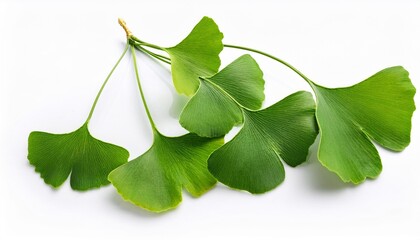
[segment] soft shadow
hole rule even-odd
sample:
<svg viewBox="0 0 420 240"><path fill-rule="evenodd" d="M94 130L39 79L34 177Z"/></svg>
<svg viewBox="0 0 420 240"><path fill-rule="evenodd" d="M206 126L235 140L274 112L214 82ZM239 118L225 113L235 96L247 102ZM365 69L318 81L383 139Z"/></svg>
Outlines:
<svg viewBox="0 0 420 240"><path fill-rule="evenodd" d="M332 172L331 172L320 163L317 156L320 138L319 134L313 145L309 149L308 157L306 162L299 167L303 169L304 173L305 172L304 176L308 186L314 190L319 191L334 191L347 189L356 187L350 183L345 183L341 180L339 176Z"/></svg>
<svg viewBox="0 0 420 240"><path fill-rule="evenodd" d="M189 98L183 95L180 95L175 92L175 91L171 91L173 92L173 99L172 104L170 108L170 116L176 119L179 119L181 113L184 107L187 103L189 99Z"/></svg>
<svg viewBox="0 0 420 240"><path fill-rule="evenodd" d="M114 191L113 191L110 196L110 201L122 211L134 216L137 217L152 219L160 218L166 216L173 213L176 209L169 210L161 213L154 213L141 208L131 203L126 201L119 195Z"/></svg>
<svg viewBox="0 0 420 240"><path fill-rule="evenodd" d="M146 55L149 62L154 63L148 66L150 67L150 68L154 73L165 85L169 90L171 92L172 98L172 104L170 108L170 113L169 111L170 116L176 119L178 119L183 109L187 102L188 102L189 98L176 92L172 82L172 76L170 70L163 65L161 64L165 64L153 58L148 55Z"/></svg>
<svg viewBox="0 0 420 240"><path fill-rule="evenodd" d="M209 195L212 194L221 194L225 195L227 194L234 195L257 196L257 197L265 194L251 194L248 192L244 190L232 188L219 182L217 182L217 184L207 193L205 193Z"/></svg>

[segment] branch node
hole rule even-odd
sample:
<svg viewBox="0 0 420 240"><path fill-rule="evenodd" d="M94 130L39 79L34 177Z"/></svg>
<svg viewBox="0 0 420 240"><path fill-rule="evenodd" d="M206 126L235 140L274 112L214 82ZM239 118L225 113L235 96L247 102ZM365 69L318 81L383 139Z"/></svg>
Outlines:
<svg viewBox="0 0 420 240"><path fill-rule="evenodd" d="M129 38L133 35L131 31L128 28L125 21L123 19L119 18L118 17L118 22L122 28L123 28L126 33L127 38Z"/></svg>

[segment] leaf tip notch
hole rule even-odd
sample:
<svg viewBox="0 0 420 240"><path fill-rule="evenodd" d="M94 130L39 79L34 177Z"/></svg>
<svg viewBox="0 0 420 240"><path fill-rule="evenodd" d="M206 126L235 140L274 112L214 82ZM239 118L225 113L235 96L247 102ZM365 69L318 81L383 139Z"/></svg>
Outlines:
<svg viewBox="0 0 420 240"><path fill-rule="evenodd" d="M192 196L198 197L211 189L217 182L207 169L207 159L213 151L222 145L222 139L218 139L202 138L194 134L189 133L185 135L177 137L167 137L161 134L156 134L154 138L154 142L148 151L135 159L130 161L114 170L109 174L108 179L111 182L123 199L147 210L154 212L162 212L177 207L182 200L182 188L186 189Z"/></svg>
<svg viewBox="0 0 420 240"><path fill-rule="evenodd" d="M320 164L333 174L337 175L342 182L350 184L359 185L363 183L367 180L372 180L377 179L380 175L382 171L383 167L380 158L375 158L369 169L364 166L354 166L348 165L346 170L341 169L343 168L338 168L332 165L330 161L326 160L326 158L320 155L321 152L319 150L317 156Z"/></svg>
<svg viewBox="0 0 420 240"><path fill-rule="evenodd" d="M321 134L318 154L318 158L322 165L339 176L343 181L358 184L368 178L376 178L382 172L382 163L378 152L372 141L376 142L383 147L393 151L402 151L410 142L412 116L415 109L414 100L415 89L409 77L409 73L402 66L397 66L384 69L371 76L365 80L349 87L337 88L330 88L314 85L314 91L317 97L317 104L316 115Z"/></svg>
<svg viewBox="0 0 420 240"><path fill-rule="evenodd" d="M251 110L244 110L244 123L242 128L233 139L212 153L208 161L208 169L220 182L232 188L244 190L254 194L259 194L267 192L275 188L283 182L285 178L285 171L281 159L289 165L296 166L305 161L307 156L308 149L313 143L318 133L314 116L314 103L311 94L307 92L302 91L293 94L265 109L255 111Z"/></svg>

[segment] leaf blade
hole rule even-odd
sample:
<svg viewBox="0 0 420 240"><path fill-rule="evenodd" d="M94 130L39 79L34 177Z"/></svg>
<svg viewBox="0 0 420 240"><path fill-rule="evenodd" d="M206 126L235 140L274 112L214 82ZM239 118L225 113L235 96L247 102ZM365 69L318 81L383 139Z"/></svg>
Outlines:
<svg viewBox="0 0 420 240"><path fill-rule="evenodd" d="M222 136L229 132L234 125L242 122L242 115L241 108L257 109L260 108L264 99L264 84L263 73L254 59L249 55L243 55L235 60L219 72L211 77L201 79L199 88L195 94L183 109L180 118L180 123L185 129L204 137L217 137Z"/></svg>
<svg viewBox="0 0 420 240"><path fill-rule="evenodd" d="M408 76L408 72L403 67L390 67L375 74L363 81L350 87L331 89L314 84L313 87L317 97L318 106L316 114L321 134L320 148L318 154L320 162L331 171L335 172L345 182L361 183L367 178L376 178L382 170L382 164L378 153L371 140L378 142L382 146L395 151L401 151L410 143L411 118L415 109L414 100L415 89Z"/></svg>
<svg viewBox="0 0 420 240"><path fill-rule="evenodd" d="M264 86L265 82L263 78L263 73L256 61L248 54L244 54L235 60L219 72L213 76L207 79L217 85L231 96L241 105L249 109L254 110L260 109L265 98L264 91Z"/></svg>
<svg viewBox="0 0 420 240"><path fill-rule="evenodd" d="M174 47L164 48L165 51L170 55L171 63L172 76L175 87L178 92L189 96L193 95L196 91L199 85L198 78L203 77L211 76L217 72L221 63L219 55L223 48L223 42L222 44L223 35L220 31L216 23L210 17L203 17L197 25L193 29L187 37Z"/></svg>
<svg viewBox="0 0 420 240"><path fill-rule="evenodd" d="M181 188L184 188L194 196L197 197L203 194L214 186L216 182L207 169L207 159L211 152L223 144L223 139L215 139L201 138L194 134L189 134L178 137L166 137L156 132L154 143L146 153L131 161L121 166L110 173L108 178L124 199L149 211L158 212L166 211L176 207L182 200Z"/></svg>
<svg viewBox="0 0 420 240"><path fill-rule="evenodd" d="M208 161L208 166L210 171L220 182L233 188L245 190L251 193L259 194L272 190L282 182L285 176L283 165L281 159L290 165L295 166L305 161L309 146L313 143L317 134L316 122L314 116L314 102L309 92L298 92L289 96L266 109L255 111L246 110L244 114L245 118L243 127L233 139L217 150L211 155ZM284 131L283 124L289 127L294 126L292 131ZM284 113L289 113L285 118Z"/></svg>
<svg viewBox="0 0 420 240"><path fill-rule="evenodd" d="M179 122L186 129L191 132L198 134L203 137L217 137L222 136L231 130L234 125L242 122L242 112L239 106L235 102L231 100L229 96L225 94L212 84L202 79L198 90L184 108L181 114Z"/></svg>
<svg viewBox="0 0 420 240"><path fill-rule="evenodd" d="M56 188L63 184L70 174L70 182L72 189L82 191L100 187L109 184L107 177L108 173L114 169L127 161L129 155L128 151L121 147L109 143L103 142L91 136L86 125L82 125L84 126L73 132L65 134L54 134L43 132L32 132L29 137L28 142L28 161L35 167L35 171L39 172L46 183Z"/></svg>

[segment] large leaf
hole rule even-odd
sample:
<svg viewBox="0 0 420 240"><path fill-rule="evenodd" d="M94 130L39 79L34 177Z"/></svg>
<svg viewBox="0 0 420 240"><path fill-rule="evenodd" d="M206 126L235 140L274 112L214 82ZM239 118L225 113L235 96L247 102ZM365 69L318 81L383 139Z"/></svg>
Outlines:
<svg viewBox="0 0 420 240"><path fill-rule="evenodd" d="M309 146L314 142L317 134L317 128L314 113L315 104L310 93L301 91L293 94L280 101L266 109L256 111L244 110L244 125L237 135L229 142L214 152L210 157L208 161L208 167L211 173L221 182L233 188L245 190L254 193L263 193L274 188L284 180L285 175L283 166L280 160L284 160L289 166L296 166L305 161L308 151Z"/></svg>
<svg viewBox="0 0 420 240"><path fill-rule="evenodd" d="M180 124L189 131L205 137L215 137L222 136L231 130L234 125L242 122L242 112L241 107L256 110L260 108L264 99L264 86L263 73L254 59L249 55L243 55L234 61L218 73L211 77L205 78L201 77L201 83L198 90L185 107L180 116Z"/></svg>
<svg viewBox="0 0 420 240"><path fill-rule="evenodd" d="M175 87L178 92L189 96L193 95L196 91L199 85L199 77L204 77L211 76L217 72L221 63L219 55L223 48L222 40L223 36L215 22L210 17L203 17L200 22L196 25L188 36L184 40L174 47L165 48L165 51L170 55L171 63L172 76Z"/></svg>
<svg viewBox="0 0 420 240"><path fill-rule="evenodd" d="M159 212L174 208L181 202L182 198L181 191L183 187L194 196L200 196L214 186L216 181L207 170L207 159L212 152L223 144L223 138L216 139L202 138L194 134L189 134L178 137L167 137L162 135L156 131L153 145L147 152L135 159L121 166L110 173L109 179L124 199L150 211Z"/></svg>
<svg viewBox="0 0 420 240"><path fill-rule="evenodd" d="M382 167L380 158L376 149L371 140L375 141L384 147L397 151L403 150L410 143L411 117L415 109L414 100L415 89L408 76L408 72L403 67L390 67L379 72L360 83L350 87L332 89L313 84L317 99L318 105L316 113L321 135L320 145L318 155L320 162L326 167L340 176L343 181L357 183L364 181L366 177L375 178L380 174Z"/></svg>
<svg viewBox="0 0 420 240"><path fill-rule="evenodd" d="M68 177L71 173L70 183L72 188L76 190L85 190L98 187L109 184L107 177L111 171L122 164L126 163L129 156L128 151L121 147L111 144L103 142L92 137L88 130L87 123L80 128L72 133L62 134L54 134L42 132L32 132L29 137L28 154L28 159L47 184L57 187L61 185Z"/></svg>

